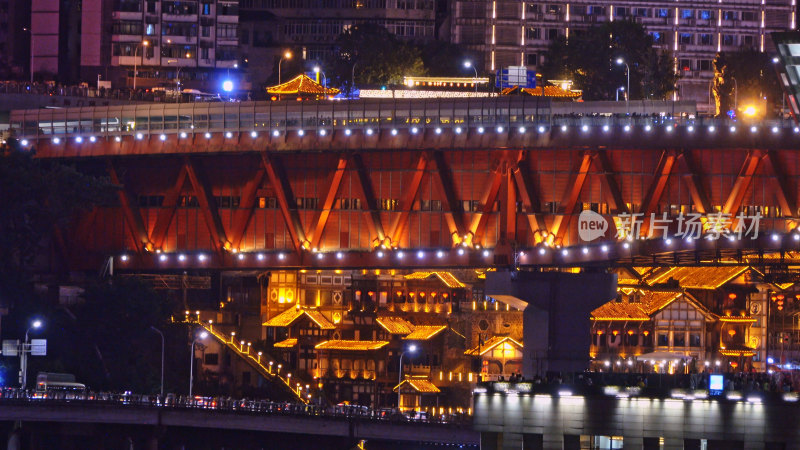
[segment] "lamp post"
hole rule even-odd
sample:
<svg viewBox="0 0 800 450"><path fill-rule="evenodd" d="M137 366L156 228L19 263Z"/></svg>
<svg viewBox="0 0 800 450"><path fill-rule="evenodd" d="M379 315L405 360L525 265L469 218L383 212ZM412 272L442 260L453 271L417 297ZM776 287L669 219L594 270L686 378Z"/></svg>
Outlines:
<svg viewBox="0 0 800 450"><path fill-rule="evenodd" d="M42 325L42 321L37 319L36 318L26 330L21 354L21 387L23 390L26 389L27 374L27 356L30 351L26 348L30 346L29 345L29 333L31 329L39 329Z"/></svg>
<svg viewBox="0 0 800 450"><path fill-rule="evenodd" d="M325 74L318 65L313 68L313 71L317 74L322 73L323 79L323 87L326 88L327 88L327 79Z"/></svg>
<svg viewBox="0 0 800 450"><path fill-rule="evenodd" d="M163 398L164 392L164 379L165 357L165 338L163 333L158 329L151 325L150 329L154 331L160 335L161 339L161 368L160 389L160 393Z"/></svg>
<svg viewBox="0 0 800 450"><path fill-rule="evenodd" d="M472 68L474 70L475 76L474 83L475 91L477 94L477 87L478 77L477 68L473 65L471 61L465 61L464 63L464 67L468 68Z"/></svg>
<svg viewBox="0 0 800 450"><path fill-rule="evenodd" d="M189 397L193 396L192 395L193 387L193 370L195 354L195 345L197 341L205 339L208 335L207 331L202 331L197 337L193 339L191 346L190 363L190 368L189 391Z"/></svg>
<svg viewBox="0 0 800 450"><path fill-rule="evenodd" d="M625 87L620 87L616 89L616 96L615 101L619 102L619 92L622 91L624 95L625 89Z"/></svg>
<svg viewBox="0 0 800 450"><path fill-rule="evenodd" d="M630 82L630 73L629 66L623 58L617 58L616 63L618 65L624 65L626 69L627 86L625 92L626 108L626 112L629 112L629 107L628 100L629 102Z"/></svg>
<svg viewBox="0 0 800 450"><path fill-rule="evenodd" d="M403 367L402 363L404 354L407 352L411 353L415 353L417 349L416 345L412 344L408 347L407 351L401 352L399 359L399 364L398 373L399 371L398 380L398 411L401 407L401 390L399 386L401 382L402 384Z"/></svg>
<svg viewBox="0 0 800 450"><path fill-rule="evenodd" d="M30 76L30 83L32 86L34 79L34 36L32 32L32 28L24 27L22 31L27 31L30 35L30 70L29 68Z"/></svg>
<svg viewBox="0 0 800 450"><path fill-rule="evenodd" d="M140 46L148 47L149 41L145 40L140 43L137 43L134 49L134 63L133 90L135 94L136 88L137 75L138 59L137 61L138 55L138 50Z"/></svg>
<svg viewBox="0 0 800 450"><path fill-rule="evenodd" d="M281 82L281 65L283 60L286 59L290 59L292 58L292 54L290 51L286 51L281 57L279 61L278 74L278 83L280 86Z"/></svg>
<svg viewBox="0 0 800 450"><path fill-rule="evenodd" d="M355 84L354 79L355 68L357 64L357 61L353 63L351 70L351 79L350 92L351 96L355 88Z"/></svg>

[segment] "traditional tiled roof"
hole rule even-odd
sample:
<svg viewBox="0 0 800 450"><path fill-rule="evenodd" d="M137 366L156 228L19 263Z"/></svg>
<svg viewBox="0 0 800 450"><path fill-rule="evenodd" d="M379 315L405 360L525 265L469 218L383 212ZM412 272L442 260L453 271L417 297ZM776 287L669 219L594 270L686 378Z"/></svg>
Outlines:
<svg viewBox="0 0 800 450"><path fill-rule="evenodd" d="M582 94L580 91L576 92L563 89L559 86L552 85L544 87L544 97L563 98L579 98ZM536 88L523 88L521 92L533 96L542 96L542 90L541 86ZM503 89L502 94L505 95L509 95L517 92L517 87Z"/></svg>
<svg viewBox="0 0 800 450"><path fill-rule="evenodd" d="M407 335L413 332L415 328L413 324L400 317L385 316L376 318L376 322L388 332L391 334Z"/></svg>
<svg viewBox="0 0 800 450"><path fill-rule="evenodd" d="M630 295L624 296L623 301L619 302L613 300L604 304L592 311L591 316L592 320L635 320L644 321L649 320L651 315L667 306L673 301L682 295L682 292L666 291L636 291L638 302L630 302Z"/></svg>
<svg viewBox="0 0 800 450"><path fill-rule="evenodd" d="M319 343L315 347L316 349L327 350L363 351L377 350L389 344L389 341L369 341L347 340L330 340Z"/></svg>
<svg viewBox="0 0 800 450"><path fill-rule="evenodd" d="M307 95L335 95L340 91L335 88L326 88L319 84L309 77L303 74L302 74L284 83L267 88L267 93L271 94L284 95L304 94Z"/></svg>
<svg viewBox="0 0 800 450"><path fill-rule="evenodd" d="M468 355L475 356L482 355L498 346L503 343L508 342L522 350L523 344L517 341L510 337L497 336L493 336L487 341L481 345L475 347L466 351L464 355Z"/></svg>
<svg viewBox="0 0 800 450"><path fill-rule="evenodd" d="M408 280L421 280L426 279L432 276L435 276L441 280L447 287L452 288L464 288L465 284L460 281L454 276L450 272L442 271L434 271L430 272L415 272L404 276Z"/></svg>
<svg viewBox="0 0 800 450"><path fill-rule="evenodd" d="M445 325L414 325L414 331L407 335L402 339L413 340L427 340L432 338L448 327Z"/></svg>
<svg viewBox="0 0 800 450"><path fill-rule="evenodd" d="M297 338L290 338L283 341L278 342L273 345L273 347L278 348L291 348L296 346L298 341Z"/></svg>
<svg viewBox="0 0 800 450"><path fill-rule="evenodd" d="M427 379L419 378L407 378L399 384L392 389L396 392L405 385L409 385L414 391L421 393L437 393L441 392L439 388L435 386L432 382Z"/></svg>
<svg viewBox="0 0 800 450"><path fill-rule="evenodd" d="M754 356L755 352L755 349L742 345L738 345L730 345L725 348L720 348L719 353L725 356L743 356L747 357Z"/></svg>
<svg viewBox="0 0 800 450"><path fill-rule="evenodd" d="M671 278L677 281L681 288L711 290L716 289L740 275L748 269L746 266L724 266L692 267L673 267L659 274L652 277L647 280L648 284L665 283Z"/></svg>
<svg viewBox="0 0 800 450"><path fill-rule="evenodd" d="M268 327L289 327L298 319L303 316L307 316L320 328L324 330L331 330L335 328L334 324L324 317L320 311L300 308L289 308L266 322L262 325Z"/></svg>

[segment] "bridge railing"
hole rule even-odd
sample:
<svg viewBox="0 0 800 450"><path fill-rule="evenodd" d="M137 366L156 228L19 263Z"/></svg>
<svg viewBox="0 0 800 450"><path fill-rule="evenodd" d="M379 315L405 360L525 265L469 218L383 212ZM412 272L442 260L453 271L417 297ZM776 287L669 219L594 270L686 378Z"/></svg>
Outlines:
<svg viewBox="0 0 800 450"><path fill-rule="evenodd" d="M278 402L267 400L225 397L183 396L171 394L158 395L106 392L74 392L54 391L42 392L10 388L0 389L0 405L58 405L96 404L143 408L163 408L220 411L255 414L284 415L307 417L319 417L366 420L380 422L409 422L464 426L471 424L471 416L465 414L444 412L440 414L417 415L410 417L392 409L377 409L356 405L346 405L324 406L295 402Z"/></svg>

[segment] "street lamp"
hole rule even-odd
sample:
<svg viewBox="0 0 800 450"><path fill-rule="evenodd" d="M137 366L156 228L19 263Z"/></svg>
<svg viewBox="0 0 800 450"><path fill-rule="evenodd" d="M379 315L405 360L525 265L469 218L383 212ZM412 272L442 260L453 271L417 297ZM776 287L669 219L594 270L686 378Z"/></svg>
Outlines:
<svg viewBox="0 0 800 450"><path fill-rule="evenodd" d="M190 362L190 368L189 391L189 397L191 397L193 388L193 370L195 354L195 345L198 340L202 340L209 336L206 331L202 331L197 337L193 339L191 347Z"/></svg>
<svg viewBox="0 0 800 450"><path fill-rule="evenodd" d="M290 51L286 51L281 57L279 61L278 74L278 83L280 86L281 82L281 65L283 60L286 59L290 59L292 58L292 54Z"/></svg>
<svg viewBox="0 0 800 450"><path fill-rule="evenodd" d="M407 351L401 352L399 359L399 366L398 373L399 371L398 380L398 411L401 407L401 390L399 386L402 382L403 367L402 363L403 357L406 352L412 353L412 354L416 352L417 348L416 344L412 344L408 347Z"/></svg>
<svg viewBox="0 0 800 450"><path fill-rule="evenodd" d="M164 379L165 357L165 338L163 333L158 329L153 326L150 326L150 329L154 331L160 335L161 339L161 370L160 389L160 393L163 398L164 392Z"/></svg>
<svg viewBox="0 0 800 450"><path fill-rule="evenodd" d="M615 101L619 102L619 92L622 91L624 96L625 94L625 87L620 87L616 89L616 97Z"/></svg>
<svg viewBox="0 0 800 450"><path fill-rule="evenodd" d="M34 36L32 32L32 28L24 27L22 31L27 31L30 35L30 71L29 69L30 75L30 83L32 86L34 79Z"/></svg>
<svg viewBox="0 0 800 450"><path fill-rule="evenodd" d="M137 75L137 71L138 59L137 61L138 54L138 50L140 46L144 46L145 47L149 46L149 41L145 40L140 43L137 43L134 50L134 65L133 90L135 94L136 88Z"/></svg>
<svg viewBox="0 0 800 450"><path fill-rule="evenodd" d="M41 328L42 324L42 320L35 319L27 329L24 336L24 340L21 355L21 388L26 390L27 369L27 356L29 352L25 349L29 346L29 333L31 329L37 329Z"/></svg>
<svg viewBox="0 0 800 450"><path fill-rule="evenodd" d="M327 79L325 74L324 71L321 70L319 66L315 66L313 69L313 71L317 74L322 73L323 79L323 87L326 88L327 88Z"/></svg>
<svg viewBox="0 0 800 450"><path fill-rule="evenodd" d="M475 91L477 94L477 85L478 79L477 81L478 76L477 69L472 63L472 62L468 60L464 62L464 67L473 69L475 73L475 77L474 82Z"/></svg>
<svg viewBox="0 0 800 450"><path fill-rule="evenodd" d="M625 92L626 92L625 96L626 102L626 112L628 112L629 104L628 106L630 87L630 73L629 66L625 61L623 58L617 58L616 63L618 65L624 65L626 69L627 87Z"/></svg>

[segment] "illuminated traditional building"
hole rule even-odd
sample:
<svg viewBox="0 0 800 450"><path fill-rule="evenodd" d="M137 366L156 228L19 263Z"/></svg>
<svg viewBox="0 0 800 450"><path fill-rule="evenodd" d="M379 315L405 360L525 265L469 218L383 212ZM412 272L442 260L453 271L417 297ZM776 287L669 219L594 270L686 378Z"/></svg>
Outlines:
<svg viewBox="0 0 800 450"><path fill-rule="evenodd" d="M764 323L760 308L752 308L752 304L761 304L763 296L744 275L751 270L746 266L723 266L714 267L677 267L662 269L635 268L621 272L618 298L595 309L592 313L592 340L591 355L595 360L593 367L599 370L641 370L650 362L661 363L660 359L648 359L649 355L680 355L688 361L692 360L699 371L706 365L712 365L719 371L718 360L723 370L739 367L762 368L767 349L763 342L763 327L753 325ZM689 370L674 365L666 367L662 363L656 370Z"/></svg>

